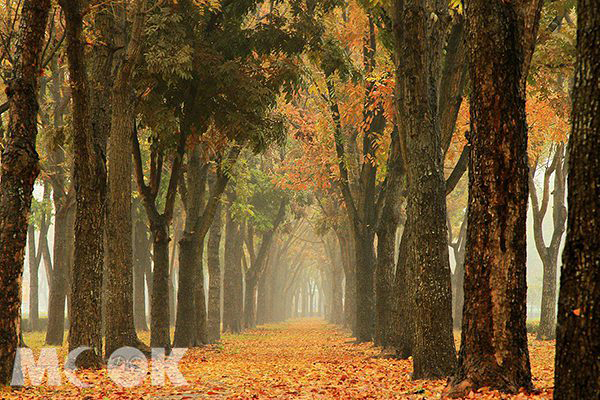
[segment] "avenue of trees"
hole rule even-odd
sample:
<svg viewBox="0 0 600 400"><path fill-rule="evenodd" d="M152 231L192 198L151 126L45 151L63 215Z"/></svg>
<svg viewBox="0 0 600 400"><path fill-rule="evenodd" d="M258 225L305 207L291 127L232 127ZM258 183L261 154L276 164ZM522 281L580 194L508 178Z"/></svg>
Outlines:
<svg viewBox="0 0 600 400"><path fill-rule="evenodd" d="M387 358L413 359L412 379L448 379L447 397L461 397L484 386L507 393L534 390L528 348L528 307L539 308L539 323L533 328L538 340L556 340L555 399L594 399L600 392L600 6L593 0L268 0L24 0L0 4L0 71L5 95L0 100L0 385L10 385L17 348L26 346L22 331L45 331L45 344L89 347L77 360L77 367L99 369L115 349L129 345L149 354L151 347L194 347L219 342L222 332L238 333L258 325L301 316L321 316L350 330L358 343L373 341ZM539 295L528 298L528 273L533 255L541 261ZM149 347L137 335L150 331ZM454 330L460 328L460 346L455 345Z"/></svg>

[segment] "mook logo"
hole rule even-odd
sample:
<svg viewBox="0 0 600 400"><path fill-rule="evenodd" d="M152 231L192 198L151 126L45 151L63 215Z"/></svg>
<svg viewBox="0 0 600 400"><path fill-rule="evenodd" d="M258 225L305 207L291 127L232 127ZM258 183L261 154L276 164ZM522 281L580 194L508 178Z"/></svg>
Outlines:
<svg viewBox="0 0 600 400"><path fill-rule="evenodd" d="M150 368L151 384L155 386L164 386L167 376L173 386L185 386L187 382L181 373L178 367L179 362L188 350L187 348L173 348L171 353L167 356L164 348L152 348L150 367L147 357L138 349L131 347L122 347L113 352L107 362L107 373L111 380L116 384L122 387L129 388L141 385L145 380ZM28 376L31 386L41 386L47 374L47 386L62 386L62 377L56 348L42 348L36 363L32 350L28 348L18 348L14 363L11 386L25 386L25 376ZM78 356L91 348L83 346L73 350L66 356L63 372L68 382L80 388L90 388L94 386L80 380L75 373L77 369L76 362Z"/></svg>

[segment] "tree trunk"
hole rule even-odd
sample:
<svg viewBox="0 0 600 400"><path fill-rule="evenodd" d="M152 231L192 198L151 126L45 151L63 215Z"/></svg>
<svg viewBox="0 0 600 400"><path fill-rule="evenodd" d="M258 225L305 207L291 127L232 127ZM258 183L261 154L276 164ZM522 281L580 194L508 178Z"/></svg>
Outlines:
<svg viewBox="0 0 600 400"><path fill-rule="evenodd" d="M148 238L148 230L144 220L144 216L138 204L136 208L139 212L135 215L133 256L134 295L134 323L136 331L148 331L146 307L145 273L147 264L151 263L150 242Z"/></svg>
<svg viewBox="0 0 600 400"><path fill-rule="evenodd" d="M471 86L470 99L471 122L469 139L469 190L464 292L465 300L458 368L450 383L450 395L463 395L482 386L516 394L520 388L532 389L526 327L526 225L528 186L527 140L523 70L524 51L521 34L524 26L521 13L517 12L515 4L480 0L472 0L466 8Z"/></svg>
<svg viewBox="0 0 600 400"><path fill-rule="evenodd" d="M133 261L131 203L131 175L132 167L131 158L133 123L133 102L130 96L129 82L116 81L112 97L112 107L111 132L108 145L108 174L109 196L107 219L107 251L106 319L106 357L110 356L114 350L126 346L138 347L140 343L135 332L133 312Z"/></svg>
<svg viewBox="0 0 600 400"><path fill-rule="evenodd" d="M356 278L354 258L355 254L353 249L354 247L354 239L349 235L336 232L340 245L345 278L344 295L344 324L354 332L355 331L356 303Z"/></svg>
<svg viewBox="0 0 600 400"><path fill-rule="evenodd" d="M208 326L209 342L213 343L220 340L221 318L221 277L220 254L221 230L222 223L221 210L221 206L218 207L209 235L207 247L207 264L209 273L208 316Z"/></svg>
<svg viewBox="0 0 600 400"><path fill-rule="evenodd" d="M189 155L187 185L189 191L186 201L186 217L185 228L179 243L179 280L177 298L177 311L174 347L191 347L197 344L198 321L196 312L199 305L194 303L197 299L195 298L196 286L203 284L198 279L201 260L200 255L200 245L204 242L199 240L195 231L195 226L200 214L200 208L202 207L206 183L207 164L201 165L199 148L197 148Z"/></svg>
<svg viewBox="0 0 600 400"><path fill-rule="evenodd" d="M27 237L28 220L32 198L33 186L39 172L38 155L36 151L37 119L38 104L37 100L38 84L37 80L40 70L39 63L50 4L48 0L28 0L23 3L12 74L5 90L8 98L9 114L8 136L5 141L1 157L0 186L0 293L0 334L3 344L0 348L0 384L10 384L16 350L19 344L22 275L24 267L24 253Z"/></svg>
<svg viewBox="0 0 600 400"><path fill-rule="evenodd" d="M241 332L242 326L243 300L243 277L241 260L243 256L243 233L239 224L233 217L229 208L226 217L226 232L224 262L224 290L223 331L235 333ZM233 200L230 196L228 196L230 205Z"/></svg>
<svg viewBox="0 0 600 400"><path fill-rule="evenodd" d="M244 302L244 328L254 328L256 325L256 315L257 293L257 280L253 277L246 273L245 283Z"/></svg>
<svg viewBox="0 0 600 400"><path fill-rule="evenodd" d="M30 279L29 284L29 329L32 331L37 331L39 324L39 260L36 256L35 227L33 223L29 223L27 232L28 250L28 259ZM38 242L38 246L42 245Z"/></svg>
<svg viewBox="0 0 600 400"><path fill-rule="evenodd" d="M151 297L151 347L161 347L170 350L170 335L169 296L168 288L169 288L169 226L165 223L161 225L153 224L152 229L153 251L153 289Z"/></svg>
<svg viewBox="0 0 600 400"><path fill-rule="evenodd" d="M76 200L74 255L71 279L69 347L70 351L81 346L86 346L92 349L77 357L77 366L84 368L99 368L102 363L102 281L104 261L104 240L106 185L105 150L108 131L104 113L97 112L104 102L99 100L106 92L105 87L106 79L110 79L110 59L104 46L95 47L93 53L92 71L96 83L101 82L100 87L90 91L88 81L84 51L85 41L83 34L83 7L80 1L60 1L65 16L68 59L73 101L74 151L73 177ZM97 11L94 23L98 27L106 23L108 11L103 8ZM104 37L98 41L109 47ZM93 92L95 99L89 98Z"/></svg>
<svg viewBox="0 0 600 400"><path fill-rule="evenodd" d="M208 334L208 325L207 308L205 284L204 263L204 238L200 239L197 235L193 240L193 246L198 249L196 264L194 271L196 275L195 280L194 298L195 308L194 310L197 323L196 328L196 345L204 345L209 343Z"/></svg>
<svg viewBox="0 0 600 400"><path fill-rule="evenodd" d="M397 9L397 58L403 62L398 63L398 89L399 119L403 124L400 130L407 149L407 174L408 180L407 221L414 245L409 247L406 262L411 264L414 272L414 300L420 311L414 314L415 324L413 357L414 361L413 379L433 379L445 377L451 374L455 366L456 354L452 330L451 276L447 241L445 187L437 100L445 27L443 21L448 17L437 10L444 10L444 2L423 0L407 4ZM428 32L431 13L437 13L440 20Z"/></svg>
<svg viewBox="0 0 600 400"><path fill-rule="evenodd" d="M393 305L395 318L393 322L394 329L394 333L391 340L396 350L396 356L401 359L407 359L413 355L414 347L414 311L416 306L414 302L414 275L413 266L408 259L409 250L413 245L411 231L411 225L406 221L399 246L398 257L394 287L395 287L394 301Z"/></svg>
<svg viewBox="0 0 600 400"><path fill-rule="evenodd" d="M396 257L396 234L400 220L401 188L404 172L405 174L397 127L393 130L388 163L388 170L386 181L384 204L377 231L377 247L376 290L376 323L374 341L376 345L386 348L392 344L393 328L393 301L394 278Z"/></svg>
<svg viewBox="0 0 600 400"><path fill-rule="evenodd" d="M65 326L65 306L67 290L67 280L69 275L70 265L70 261L72 257L72 248L69 244L68 236L69 232L72 228L74 208L63 204L63 199L57 198L57 192L53 190L55 208L53 260L53 267L48 304L48 324L46 336L46 345L62 346Z"/></svg>
<svg viewBox="0 0 600 400"><path fill-rule="evenodd" d="M573 101L572 132L569 140L568 185L568 219L566 240L561 271L557 332L554 399L594 399L600 392L600 258L600 116L598 112L598 101L600 95L600 8L597 2L588 0L579 0L577 6L577 61Z"/></svg>

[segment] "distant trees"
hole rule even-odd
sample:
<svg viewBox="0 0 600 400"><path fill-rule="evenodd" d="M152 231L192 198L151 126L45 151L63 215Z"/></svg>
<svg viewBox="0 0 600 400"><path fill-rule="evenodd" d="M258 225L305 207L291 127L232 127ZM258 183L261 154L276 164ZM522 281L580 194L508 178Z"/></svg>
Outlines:
<svg viewBox="0 0 600 400"><path fill-rule="evenodd" d="M600 393L600 309L600 207L600 115L598 111L598 101L600 94L600 8L596 2L580 0L577 5L577 57L573 98L572 130L568 150L568 215L566 240L561 271L557 331L554 399L592 399Z"/></svg>

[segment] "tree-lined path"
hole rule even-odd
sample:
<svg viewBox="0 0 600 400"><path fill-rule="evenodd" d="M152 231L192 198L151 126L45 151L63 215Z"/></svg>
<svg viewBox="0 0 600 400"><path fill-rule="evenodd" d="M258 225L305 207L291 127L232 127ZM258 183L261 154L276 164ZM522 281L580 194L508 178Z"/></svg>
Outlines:
<svg viewBox="0 0 600 400"><path fill-rule="evenodd" d="M11 398L84 398L96 399L117 398L125 399L156 398L178 399L217 398L249 399L254 398L335 398L422 399L439 398L446 384L445 380L424 381L410 379L412 360L397 360L380 357L380 351L370 343L356 344L346 330L316 318L303 318L275 324L263 325L239 335L225 334L220 344L190 349L180 364L180 369L189 385L177 388L169 384L164 387L151 386L149 377L141 386L128 389L120 388L109 380L104 370L77 372L78 376L94 384L94 389L79 389L68 383L58 388L49 387L31 388L10 393ZM554 355L553 342L533 340L531 336L530 349L534 384L541 392L529 395L521 394L510 396L484 390L478 394L486 398L552 398L553 372L550 366ZM34 340L35 335L27 335L29 340ZM9 395L6 391L1 397L5 399ZM142 339L147 340L147 335L142 335Z"/></svg>

